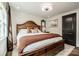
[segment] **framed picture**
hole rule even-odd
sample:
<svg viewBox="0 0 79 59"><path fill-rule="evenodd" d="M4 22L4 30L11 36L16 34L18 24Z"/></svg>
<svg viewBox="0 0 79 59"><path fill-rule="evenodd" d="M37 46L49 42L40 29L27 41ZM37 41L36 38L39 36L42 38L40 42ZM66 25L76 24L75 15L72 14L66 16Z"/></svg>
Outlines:
<svg viewBox="0 0 79 59"><path fill-rule="evenodd" d="M49 21L48 22L48 27L51 28L59 26L58 25L58 19L54 19Z"/></svg>

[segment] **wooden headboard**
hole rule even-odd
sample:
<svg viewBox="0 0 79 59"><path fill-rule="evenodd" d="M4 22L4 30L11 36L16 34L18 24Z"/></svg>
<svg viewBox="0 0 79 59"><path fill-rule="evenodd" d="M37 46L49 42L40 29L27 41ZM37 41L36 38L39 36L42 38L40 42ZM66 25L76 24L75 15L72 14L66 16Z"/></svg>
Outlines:
<svg viewBox="0 0 79 59"><path fill-rule="evenodd" d="M38 27L38 29L41 29L41 26L37 25L35 22L31 21L28 21L22 24L17 24L16 27L16 32L18 33L20 29L27 29L28 26L29 29L33 29L34 27Z"/></svg>

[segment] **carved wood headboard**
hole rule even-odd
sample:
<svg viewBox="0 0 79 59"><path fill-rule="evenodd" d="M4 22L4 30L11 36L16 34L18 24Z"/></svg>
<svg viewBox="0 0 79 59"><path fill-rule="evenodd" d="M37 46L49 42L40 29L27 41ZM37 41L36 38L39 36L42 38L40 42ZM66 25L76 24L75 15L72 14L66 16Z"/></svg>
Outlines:
<svg viewBox="0 0 79 59"><path fill-rule="evenodd" d="M41 29L41 26L37 25L35 22L31 21L28 21L22 24L17 24L16 27L16 32L18 33L20 29L27 29L28 26L29 29L33 29L34 27L38 27L38 29Z"/></svg>

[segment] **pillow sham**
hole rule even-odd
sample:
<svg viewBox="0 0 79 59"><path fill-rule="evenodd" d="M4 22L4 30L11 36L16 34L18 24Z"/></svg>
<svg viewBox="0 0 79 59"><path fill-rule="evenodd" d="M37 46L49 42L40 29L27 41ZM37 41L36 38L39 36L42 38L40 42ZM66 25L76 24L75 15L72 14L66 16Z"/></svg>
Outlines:
<svg viewBox="0 0 79 59"><path fill-rule="evenodd" d="M38 32L41 33L42 33L42 31L38 29Z"/></svg>
<svg viewBox="0 0 79 59"><path fill-rule="evenodd" d="M22 34L23 32L23 34L30 33L32 32L28 29L22 29L18 32Z"/></svg>
<svg viewBox="0 0 79 59"><path fill-rule="evenodd" d="M30 32L35 33L40 33L41 31L37 28L35 28L30 30L32 31Z"/></svg>
<svg viewBox="0 0 79 59"><path fill-rule="evenodd" d="M27 34L27 29L21 29L18 34L20 35L21 34Z"/></svg>
<svg viewBox="0 0 79 59"><path fill-rule="evenodd" d="M27 26L27 33L31 33L31 31Z"/></svg>
<svg viewBox="0 0 79 59"><path fill-rule="evenodd" d="M34 29L31 29L31 32L34 33L38 33L38 31Z"/></svg>

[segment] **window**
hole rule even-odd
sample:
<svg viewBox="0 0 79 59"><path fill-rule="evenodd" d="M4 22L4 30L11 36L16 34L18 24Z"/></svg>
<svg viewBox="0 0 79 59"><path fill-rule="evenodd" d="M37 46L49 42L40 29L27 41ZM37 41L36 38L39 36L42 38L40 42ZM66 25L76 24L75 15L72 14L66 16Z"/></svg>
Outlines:
<svg viewBox="0 0 79 59"><path fill-rule="evenodd" d="M7 37L7 18L5 17L7 17L5 8L4 8L2 4L0 2L0 40L1 40Z"/></svg>

